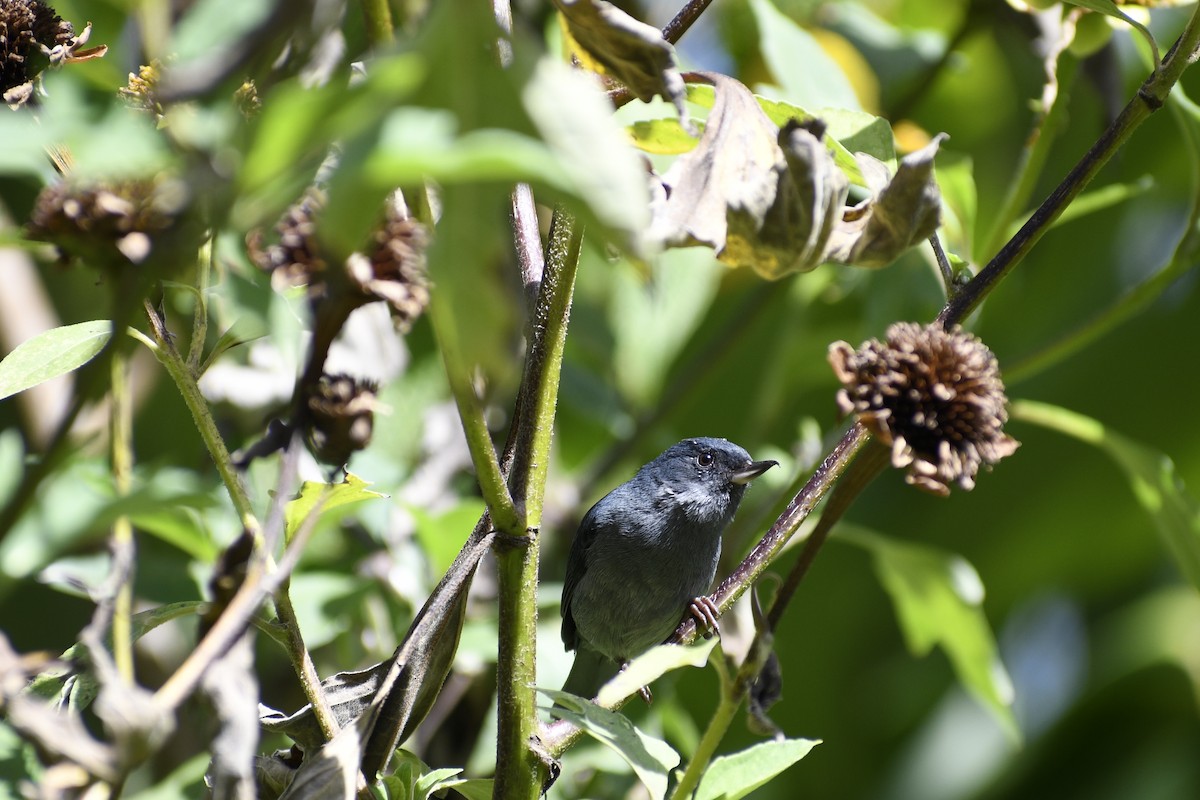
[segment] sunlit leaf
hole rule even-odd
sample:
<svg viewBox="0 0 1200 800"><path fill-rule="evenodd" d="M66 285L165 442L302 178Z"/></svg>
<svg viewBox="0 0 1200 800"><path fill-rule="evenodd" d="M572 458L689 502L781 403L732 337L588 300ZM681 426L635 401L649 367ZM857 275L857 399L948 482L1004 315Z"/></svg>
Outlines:
<svg viewBox="0 0 1200 800"><path fill-rule="evenodd" d="M0 361L0 400L74 370L87 363L100 352L112 337L112 323L107 320L96 320L51 329L26 340Z"/></svg>
<svg viewBox="0 0 1200 800"><path fill-rule="evenodd" d="M690 646L659 645L632 660L625 669L620 671L600 689L595 702L602 706L610 706L635 693L642 687L648 685L666 673L686 666L703 667L707 662L710 654L718 641L717 636L709 639L701 639Z"/></svg>
<svg viewBox="0 0 1200 800"><path fill-rule="evenodd" d="M784 91L788 100L810 109L829 107L860 110L858 98L840 65L828 55L813 36L780 11L768 0L751 0L750 5L758 25L763 56L776 82Z"/></svg>
<svg viewBox="0 0 1200 800"><path fill-rule="evenodd" d="M552 713L570 722L618 753L632 768L655 800L660 800L665 796L670 771L680 763L679 755L669 744L638 729L623 715L567 693L539 688L540 692L555 702Z"/></svg>
<svg viewBox="0 0 1200 800"><path fill-rule="evenodd" d="M695 796L696 800L736 800L746 796L807 755L821 740L797 739L784 739L760 743L737 753L716 758L707 769Z"/></svg>
<svg viewBox="0 0 1200 800"><path fill-rule="evenodd" d="M1023 399L1012 404L1012 418L1040 425L1070 436L1098 448L1109 456L1125 474L1138 501L1150 515L1167 548L1187 580L1200 590L1200 506L1188 491L1177 474L1174 462L1163 453L1112 431L1099 421L1060 407Z"/></svg>
<svg viewBox="0 0 1200 800"><path fill-rule="evenodd" d="M877 574L892 600L908 648L915 656L925 656L936 645L942 647L964 687L985 705L1009 736L1015 739L1020 735L1012 713L1013 689L1006 670L1000 661L994 636L982 608L984 588L976 570L962 557L933 547L900 541L860 529L851 529L844 525L839 528L839 538L863 547L871 553Z"/></svg>
<svg viewBox="0 0 1200 800"><path fill-rule="evenodd" d="M697 145L697 138L684 130L676 119L657 119L634 122L628 129L637 148L648 153L662 155L677 155L689 151Z"/></svg>
<svg viewBox="0 0 1200 800"><path fill-rule="evenodd" d="M285 534L287 541L291 539L312 510L320 503L322 512L326 512L340 506L372 499L386 498L388 496L368 489L371 484L351 473L347 473L344 480L337 484L329 484L307 481L303 482L297 496L285 506Z"/></svg>

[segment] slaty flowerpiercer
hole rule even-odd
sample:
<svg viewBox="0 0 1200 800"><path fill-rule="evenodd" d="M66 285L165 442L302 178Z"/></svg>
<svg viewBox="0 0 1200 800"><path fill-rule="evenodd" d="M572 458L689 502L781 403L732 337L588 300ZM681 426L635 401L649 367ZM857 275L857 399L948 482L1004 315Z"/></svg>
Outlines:
<svg viewBox="0 0 1200 800"><path fill-rule="evenodd" d="M713 583L721 551L722 536L741 502L747 483L778 463L774 461L753 461L745 449L722 438L691 438L673 445L596 503L583 518L570 550L562 599L562 638L567 650L576 650L576 659L563 689L577 695L593 698L601 685L634 657L667 638L688 612L705 628L716 628L716 610L704 595Z"/></svg>

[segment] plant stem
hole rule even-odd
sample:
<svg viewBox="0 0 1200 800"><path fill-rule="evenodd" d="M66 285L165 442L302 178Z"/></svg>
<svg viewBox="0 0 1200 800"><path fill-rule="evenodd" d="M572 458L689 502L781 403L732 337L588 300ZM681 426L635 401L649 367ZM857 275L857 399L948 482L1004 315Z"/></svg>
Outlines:
<svg viewBox="0 0 1200 800"><path fill-rule="evenodd" d="M537 798L545 782L548 766L531 746L537 727L535 694L537 599L541 515L562 361L583 231L562 208L556 210L551 229L547 258L531 329L532 334L518 401L517 428L510 474L514 496L525 507L527 529L519 536L496 536L499 586L499 609L497 765L493 796L498 800L512 798Z"/></svg>
<svg viewBox="0 0 1200 800"><path fill-rule="evenodd" d="M1159 68L1150 75L1120 114L1066 177L1052 192L1014 237L1007 242L985 268L946 304L937 321L947 327L959 323L976 308L995 287L1024 257L1067 206L1090 182L1116 151L1127 142L1134 131L1155 111L1163 105L1171 89L1188 66L1196 59L1200 33L1200 7L1196 8L1180 37Z"/></svg>
<svg viewBox="0 0 1200 800"><path fill-rule="evenodd" d="M711 658L720 678L719 702L690 761L671 796L673 800L686 800L694 794L718 747L733 720L742 698L738 691L739 680L730 678L724 654L715 650Z"/></svg>
<svg viewBox="0 0 1200 800"><path fill-rule="evenodd" d="M394 42L394 27L388 0L361 0L361 4L368 42L373 49Z"/></svg>
<svg viewBox="0 0 1200 800"><path fill-rule="evenodd" d="M127 684L132 685L135 680L133 660L132 612L133 599L132 572L135 561L133 529L129 517L123 514L114 521L112 530L113 572L115 579L111 628L113 657L118 675ZM129 348L117 348L111 363L112 384L110 414L110 435L111 465L115 490L118 497L123 497L130 492L132 481L132 401L128 376Z"/></svg>
<svg viewBox="0 0 1200 800"><path fill-rule="evenodd" d="M1051 63L1053 71L1047 68L1047 90L1043 92L1042 107L1023 149L1017 167L1001 206L995 214L989 233L979 251L980 258L993 256L1000 248L1007 231L1025 208L1042 174L1059 126L1066 114L1070 87L1078 70L1079 59L1064 48Z"/></svg>
<svg viewBox="0 0 1200 800"><path fill-rule="evenodd" d="M677 43L680 39L712 2L712 0L690 0L662 30L663 39L673 44Z"/></svg>

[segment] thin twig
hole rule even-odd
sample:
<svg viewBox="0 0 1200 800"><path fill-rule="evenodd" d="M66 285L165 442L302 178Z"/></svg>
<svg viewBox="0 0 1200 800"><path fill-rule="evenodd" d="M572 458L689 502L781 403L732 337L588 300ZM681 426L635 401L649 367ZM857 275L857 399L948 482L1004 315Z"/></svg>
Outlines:
<svg viewBox="0 0 1200 800"><path fill-rule="evenodd" d="M1159 69L1150 75L1120 114L1011 240L1007 242L985 268L948 302L936 321L947 327L961 322L1025 256L1067 206L1090 182L1111 157L1152 113L1162 107L1171 89L1187 67L1195 60L1197 44L1200 40L1200 8L1199 6Z"/></svg>
<svg viewBox="0 0 1200 800"><path fill-rule="evenodd" d="M663 38L674 45L679 40L711 4L713 0L690 0L662 30Z"/></svg>

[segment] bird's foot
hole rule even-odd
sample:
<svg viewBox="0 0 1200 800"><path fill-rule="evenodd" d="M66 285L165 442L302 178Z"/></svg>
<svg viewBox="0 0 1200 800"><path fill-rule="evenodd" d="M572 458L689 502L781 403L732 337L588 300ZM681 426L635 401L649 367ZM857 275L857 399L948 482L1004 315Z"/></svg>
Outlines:
<svg viewBox="0 0 1200 800"><path fill-rule="evenodd" d="M648 686L643 686L637 691L647 705L652 704L653 700L652 692ZM621 661L619 668L619 672L624 672L629 665L629 661Z"/></svg>
<svg viewBox="0 0 1200 800"><path fill-rule="evenodd" d="M715 603L708 596L701 596L691 600L688 607L689 612L696 621L699 630L705 638L710 638L714 634L720 635L718 620L720 612Z"/></svg>

